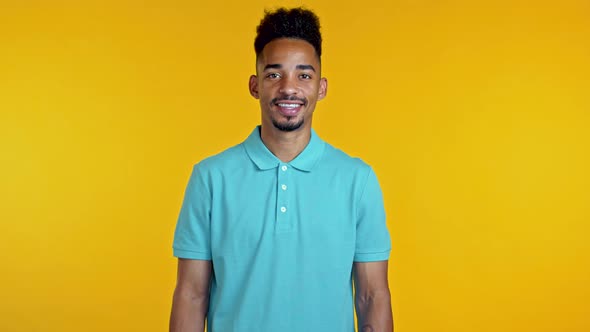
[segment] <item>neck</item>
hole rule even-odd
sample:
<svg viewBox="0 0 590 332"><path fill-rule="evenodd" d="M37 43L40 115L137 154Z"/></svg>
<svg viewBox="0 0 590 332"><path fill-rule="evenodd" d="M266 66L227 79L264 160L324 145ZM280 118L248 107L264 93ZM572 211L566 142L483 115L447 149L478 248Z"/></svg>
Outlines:
<svg viewBox="0 0 590 332"><path fill-rule="evenodd" d="M305 148L309 142L311 137L311 128L309 127L302 128L298 130L290 132L283 132L273 127L269 128L263 125L261 129L261 138L266 147L279 159L283 162L289 162L296 158Z"/></svg>

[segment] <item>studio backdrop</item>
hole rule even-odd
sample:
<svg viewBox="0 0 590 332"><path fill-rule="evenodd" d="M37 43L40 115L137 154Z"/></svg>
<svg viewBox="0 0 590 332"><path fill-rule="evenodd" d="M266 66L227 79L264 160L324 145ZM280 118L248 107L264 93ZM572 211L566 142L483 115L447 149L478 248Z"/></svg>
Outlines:
<svg viewBox="0 0 590 332"><path fill-rule="evenodd" d="M316 11L322 22L324 42L323 75L329 79L328 97L317 105L313 124L321 138L372 165L382 185L393 246L389 266L396 332L590 332L590 19L589 1L470 1L466 0L320 1L0 1L0 332L166 331L176 274L176 259L171 256L173 232L192 164L241 142L259 122L259 105L247 92L248 77L255 72L254 32L265 8L304 5Z"/></svg>

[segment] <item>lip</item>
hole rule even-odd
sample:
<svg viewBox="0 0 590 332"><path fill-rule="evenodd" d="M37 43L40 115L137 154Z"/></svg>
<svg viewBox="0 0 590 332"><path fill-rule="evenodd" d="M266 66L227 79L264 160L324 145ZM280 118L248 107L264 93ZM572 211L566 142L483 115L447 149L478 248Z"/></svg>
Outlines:
<svg viewBox="0 0 590 332"><path fill-rule="evenodd" d="M275 105L280 104L296 104L303 105L304 103L303 101L297 100L293 100L285 99L283 100L277 100L275 103Z"/></svg>
<svg viewBox="0 0 590 332"><path fill-rule="evenodd" d="M303 103L295 101L279 101L274 104L274 105L280 114L286 117L292 117L297 115L301 110L303 106ZM286 105L292 105L290 106L281 106L281 104Z"/></svg>

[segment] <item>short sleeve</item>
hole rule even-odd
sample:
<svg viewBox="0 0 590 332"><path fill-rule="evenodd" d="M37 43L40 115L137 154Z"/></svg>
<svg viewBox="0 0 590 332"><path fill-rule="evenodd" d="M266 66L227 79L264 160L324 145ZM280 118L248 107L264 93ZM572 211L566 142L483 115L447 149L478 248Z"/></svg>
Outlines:
<svg viewBox="0 0 590 332"><path fill-rule="evenodd" d="M354 260L356 262L367 262L388 260L391 247L390 236L386 224L385 212L382 193L376 176L372 169L370 169L365 185L358 202L357 209L357 219L356 246Z"/></svg>
<svg viewBox="0 0 590 332"><path fill-rule="evenodd" d="M180 258L204 260L211 260L210 239L210 222L211 194L204 175L197 164L194 168L185 191L185 194L174 234L173 249L174 256Z"/></svg>

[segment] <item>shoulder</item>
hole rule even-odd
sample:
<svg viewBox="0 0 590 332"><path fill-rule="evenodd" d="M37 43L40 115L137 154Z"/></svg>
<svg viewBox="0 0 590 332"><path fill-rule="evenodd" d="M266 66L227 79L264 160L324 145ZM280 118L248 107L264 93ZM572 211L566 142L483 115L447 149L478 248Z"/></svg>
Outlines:
<svg viewBox="0 0 590 332"><path fill-rule="evenodd" d="M322 165L330 169L338 169L345 172L350 173L355 173L368 174L371 170L371 166L365 162L360 158L351 156L345 152L327 143L326 142L324 153L322 157Z"/></svg>
<svg viewBox="0 0 590 332"><path fill-rule="evenodd" d="M219 153L203 159L193 166L193 171L204 175L218 172L242 166L243 168L244 162L248 159L244 149L243 144L238 144Z"/></svg>
<svg viewBox="0 0 590 332"><path fill-rule="evenodd" d="M327 181L331 184L331 188L339 188L338 190L345 192L352 192L356 202L360 200L367 187L374 188L379 188L378 182L375 174L371 166L360 158L351 156L343 151L326 143L325 149L318 167L320 180L317 181Z"/></svg>

